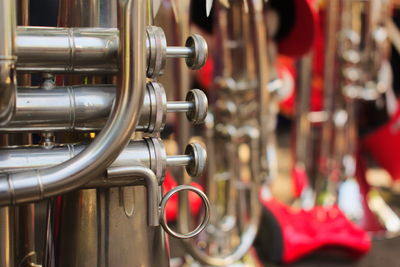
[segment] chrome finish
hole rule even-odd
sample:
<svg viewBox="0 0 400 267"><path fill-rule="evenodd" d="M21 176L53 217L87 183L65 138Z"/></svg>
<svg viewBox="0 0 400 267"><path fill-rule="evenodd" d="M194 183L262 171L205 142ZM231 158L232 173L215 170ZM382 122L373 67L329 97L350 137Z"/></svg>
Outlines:
<svg viewBox="0 0 400 267"><path fill-rule="evenodd" d="M86 187L95 187L94 184L100 185L103 180L103 186L107 186L107 181L118 177L131 176L131 170L127 167L136 165L147 167L154 172L160 184L162 183L165 173L166 166L185 166L191 171L190 174L200 175L206 162L206 152L200 144L192 143L187 146L186 155L171 156L167 156L163 143L159 138L146 138L145 139L136 141L131 141L107 170L107 176L104 172L99 175L100 179L98 177L87 183ZM67 145L65 146L58 146L48 149L37 147L5 149L0 149L0 173L15 171L19 171L25 169L42 169L51 166L60 164L67 161L82 152L87 147L84 145ZM143 179L134 183L144 185ZM127 178L125 181L130 182Z"/></svg>
<svg viewBox="0 0 400 267"><path fill-rule="evenodd" d="M191 56L193 52L191 48L189 47L167 47L166 50L166 56L171 58L178 57L184 58L189 57Z"/></svg>
<svg viewBox="0 0 400 267"><path fill-rule="evenodd" d="M117 167L108 169L108 176L126 176L128 175L134 177L139 177L143 179L147 190L146 195L147 193L147 210L148 226L158 226L160 218L159 217L159 200L158 196L159 192L159 185L158 180L156 176L153 171L148 168L141 166L132 166L128 167Z"/></svg>
<svg viewBox="0 0 400 267"><path fill-rule="evenodd" d="M93 142L89 145L87 149L72 159L59 165L50 168L2 175L0 182L0 205L7 205L38 200L70 191L79 187L103 171L104 167L110 164L118 155L126 144L134 130L138 121L139 113L143 99L145 60L144 53L145 49L144 26L146 5L140 0L120 3L122 19L120 18L121 47L121 78L114 108L105 127ZM135 22L125 19L132 16L138 20ZM126 120L127 116L131 120Z"/></svg>
<svg viewBox="0 0 400 267"><path fill-rule="evenodd" d="M161 227L148 226L146 199L146 187L135 186L118 188L75 191L64 195L60 210L56 215L63 220L59 225L59 234L55 236L57 245L55 249L56 255L55 266L66 267L79 267L83 264L88 267L109 266L118 266L122 267L135 266L152 266L169 267L168 245L165 234Z"/></svg>
<svg viewBox="0 0 400 267"><path fill-rule="evenodd" d="M167 47L167 43L165 35L161 28L154 26L148 26L147 31L147 59L148 65L147 74L149 78L154 78L163 74L165 63L167 57L182 57L186 59L186 63L189 68L195 70L200 69L206 62L208 54L208 49L207 44L203 37L197 34L194 34L188 37L185 44L185 47Z"/></svg>
<svg viewBox="0 0 400 267"><path fill-rule="evenodd" d="M4 0L0 4L0 132L6 133L0 136L5 142L0 149L0 206L9 206L0 209L0 266L59 267L154 266L169 267L169 249L163 226L178 238L179 234L170 231L160 213L165 211L165 201L160 204L163 183L167 166L185 166L191 176L200 176L205 167L206 153L202 146L195 143L189 144L185 155L167 156L163 143L158 137L165 125L167 112L180 112L196 125L203 122L207 112L207 98L199 89L190 90L184 102L184 95L169 104L162 84L149 80L146 87L146 77L159 77L162 73L166 58L185 58L189 68L199 69L207 58L207 45L200 35L190 36L185 47L167 47L163 29L147 25L147 14L154 15L151 9L152 1L134 0L58 0L58 10L43 10L51 15L58 13L57 27L29 27L30 15L29 0L18 0L18 11L13 0ZM34 209L43 204L32 203L46 198L48 202L45 252L43 256L34 234L42 229L35 224L37 217L43 216L42 207L37 214ZM207 224L209 216L209 205L207 197L195 188L183 186L201 195L205 209L203 221L195 232L180 235L186 239L201 232ZM139 140L132 139L144 137L139 131L154 134ZM31 88L30 73L34 73L31 84L41 84ZM21 26L16 28L15 13ZM41 74L43 82L35 82ZM15 80L18 70L18 88Z"/></svg>
<svg viewBox="0 0 400 267"><path fill-rule="evenodd" d="M43 88L18 88L15 114L10 122L4 127L0 127L0 132L15 132L26 131L30 132L47 131L69 131L73 130L84 131L97 131L102 129L110 112L115 99L115 86L111 85L84 85L80 86L73 86L55 87L50 90ZM167 112L186 112L189 120L196 124L202 123L206 114L207 108L207 99L204 93L196 88L188 92L187 101L173 102L167 102L163 85L153 82L147 84L138 125L135 131L154 132L159 132L164 128Z"/></svg>
<svg viewBox="0 0 400 267"><path fill-rule="evenodd" d="M194 103L192 102L173 101L172 101L168 103L167 102L167 106L168 112L185 112L189 111L194 108Z"/></svg>
<svg viewBox="0 0 400 267"><path fill-rule="evenodd" d="M119 69L117 64L119 44L119 36L118 29L112 28L62 28L40 27L18 27L16 41L16 53L18 57L17 66L18 71L27 72L68 73L117 73ZM148 26L146 43L148 68L147 73L148 77L156 77L162 75L166 58L185 58L189 68L194 69L199 69L204 65L207 58L208 50L205 40L200 35L194 34L187 38L186 47L167 47L166 39L162 29L154 26Z"/></svg>
<svg viewBox="0 0 400 267"><path fill-rule="evenodd" d="M18 59L17 64L18 71L27 72L70 73L68 72L81 73L118 73L118 68L117 64L119 44L118 29L94 28L62 28L40 27L18 27L16 42Z"/></svg>
<svg viewBox="0 0 400 267"><path fill-rule="evenodd" d="M180 156L172 156L168 157L167 162L167 166L185 166L189 164L191 162L192 158L190 155L184 155Z"/></svg>
<svg viewBox="0 0 400 267"><path fill-rule="evenodd" d="M181 185L176 187L170 191L162 198L160 206L160 223L163 227L163 228L170 236L181 239L189 239L194 237L198 235L207 227L210 216L210 204L206 195L199 189L195 187L185 185ZM200 224L192 231L188 233L178 233L171 229L168 225L166 218L166 206L170 198L177 193L184 190L191 191L197 194L202 200L204 208L204 213L203 218Z"/></svg>

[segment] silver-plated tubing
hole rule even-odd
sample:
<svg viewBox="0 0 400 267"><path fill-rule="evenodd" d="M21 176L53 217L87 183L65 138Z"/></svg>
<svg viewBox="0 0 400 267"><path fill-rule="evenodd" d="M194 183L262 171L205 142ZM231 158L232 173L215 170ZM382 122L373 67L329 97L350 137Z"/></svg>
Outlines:
<svg viewBox="0 0 400 267"><path fill-rule="evenodd" d="M18 27L16 42L18 59L17 64L18 71L27 72L73 73L118 73L117 63L119 43L118 29L96 28L63 28L41 27Z"/></svg>
<svg viewBox="0 0 400 267"><path fill-rule="evenodd" d="M192 110L194 106L194 104L193 102L175 101L171 101L167 103L167 112L186 112Z"/></svg>
<svg viewBox="0 0 400 267"><path fill-rule="evenodd" d="M138 177L143 179L146 187L147 194L146 199L147 197L147 208L148 226L157 226L160 224L159 217L159 185L158 180L154 172L150 169L140 165L138 166L130 166L109 168L108 173L113 173L114 176L118 176L120 175L124 176L128 175L131 177Z"/></svg>
<svg viewBox="0 0 400 267"><path fill-rule="evenodd" d="M116 177L118 178L131 175L129 168L124 171L123 167L140 165L152 170L161 183L165 175L166 166L204 166L206 159L205 151L203 147L196 143L189 144L187 150L187 155L167 156L162 140L158 138L144 138L143 140L131 141L111 165L107 171L107 175L103 172L91 181L84 184L92 186L96 185L107 187L108 181ZM56 146L51 149L47 149L40 147L36 147L4 149L0 149L0 175L4 173L11 172L20 171L28 169L42 169L60 164L73 158L85 149L86 145L68 145L64 146ZM134 184L143 184L135 180ZM129 181L126 185L131 185ZM194 149L196 153L192 152Z"/></svg>
<svg viewBox="0 0 400 267"><path fill-rule="evenodd" d="M45 131L68 130L86 130L101 129L110 113L115 97L115 86L111 85L104 85L90 86L82 85L84 86L56 87L51 90L39 88L18 88L16 109L14 117L6 127L0 128L0 131Z"/></svg>
<svg viewBox="0 0 400 267"><path fill-rule="evenodd" d="M120 78L114 108L104 128L93 142L83 151L73 158L63 163L49 168L29 170L15 173L6 173L1 175L0 182L0 205L11 205L19 203L30 202L57 195L76 189L85 184L93 178L98 176L115 160L126 145L136 127L143 99L145 83L145 39L146 3L142 0L119 0L120 11L118 20L120 32L121 47L120 70Z"/></svg>
<svg viewBox="0 0 400 267"><path fill-rule="evenodd" d="M117 62L119 45L119 33L117 28L64 28L42 27L18 27L16 39L16 53L18 57L17 66L18 71L23 72L74 73L93 73L102 74L109 73L113 74L118 72ZM166 38L163 31L160 27L148 26L147 29L146 50L147 60L147 76L151 78L162 75L165 64L166 58L186 58L188 66L192 69L198 69L203 66L207 58L207 45L204 39L199 35L194 34L189 37L186 46L178 47L180 46L167 47Z"/></svg>
<svg viewBox="0 0 400 267"><path fill-rule="evenodd" d="M35 88L31 87L23 88L18 88L17 92L16 109L15 114L10 122L5 126L0 128L0 132L17 132L70 131L74 130L79 131L97 131L103 128L111 110L115 97L115 85L81 85L79 86L71 86L55 87L50 90L43 88ZM167 112L187 112L189 120L195 123L203 122L207 108L206 95L197 89L190 90L188 95L193 94L193 91L201 92L195 100L175 102L167 102L164 88L158 83L153 82L147 84L144 99L138 124L136 130L150 133L162 131L165 125Z"/></svg>
<svg viewBox="0 0 400 267"><path fill-rule="evenodd" d="M15 106L16 82L16 70L15 66L16 60L15 37L16 19L16 9L15 0L4 0L0 2L0 54L0 126L8 123L13 114Z"/></svg>
<svg viewBox="0 0 400 267"><path fill-rule="evenodd" d="M0 173L15 171L20 171L26 169L41 169L52 166L58 165L71 159L83 151L87 147L84 145L66 145L64 146L57 146L51 149L47 149L40 147L35 147L4 149L0 149ZM166 161L165 149L161 140L157 138L148 138L138 141L131 141L124 149L110 166L110 168L116 168L138 164L151 169L161 181L165 173ZM102 172L98 177L104 177L106 173ZM112 170L106 176L113 176ZM120 173L116 176L121 177Z"/></svg>
<svg viewBox="0 0 400 267"><path fill-rule="evenodd" d="M167 192L161 201L160 208L160 223L163 228L170 236L181 239L189 239L194 237L201 233L205 229L208 224L210 217L210 204L208 199L206 195L199 189L195 187L186 185L180 185ZM194 230L187 233L180 233L176 232L169 227L166 218L166 206L170 198L177 193L181 191L191 191L197 194L201 198L204 205L204 213L203 218L201 222Z"/></svg>
<svg viewBox="0 0 400 267"><path fill-rule="evenodd" d="M166 48L166 53L167 57L174 58L187 58L192 56L193 54L193 49L192 49L189 47L180 47L170 46Z"/></svg>

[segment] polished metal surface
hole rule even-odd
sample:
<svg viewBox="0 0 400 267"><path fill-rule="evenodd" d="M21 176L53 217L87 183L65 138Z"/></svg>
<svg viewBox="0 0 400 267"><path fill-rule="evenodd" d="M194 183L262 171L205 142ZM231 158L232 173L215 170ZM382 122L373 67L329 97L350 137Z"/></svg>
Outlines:
<svg viewBox="0 0 400 267"><path fill-rule="evenodd" d="M115 85L82 85L80 86L74 86L54 87L49 90L46 88L18 88L16 99L16 109L11 121L4 127L0 127L0 132L14 132L69 131L97 131L103 128L110 113L115 99ZM190 90L186 101L167 102L164 90L161 84L152 82L147 84L140 116L136 131L153 132L159 132L165 127L167 112L186 112L189 120L196 124L203 123L207 109L207 99L204 93L197 89ZM193 94L197 95L194 97L188 97Z"/></svg>
<svg viewBox="0 0 400 267"><path fill-rule="evenodd" d="M168 234L173 237L181 239L189 239L194 237L198 235L207 227L210 216L210 204L206 195L199 189L195 187L185 185L181 185L176 187L170 191L165 195L161 201L160 208L160 212L161 216L160 219L160 223ZM203 203L204 209L204 213L203 218L200 224L192 231L188 233L178 233L171 229L168 224L166 217L166 206L169 200L174 194L178 193L184 190L191 191L197 194L201 199Z"/></svg>
<svg viewBox="0 0 400 267"><path fill-rule="evenodd" d="M72 73L96 73L101 74L112 73L116 73L120 70L117 63L119 44L119 33L117 28L62 28L40 27L18 27L16 39L16 54L18 58L17 65L18 71L25 72ZM156 77L162 75L165 64L166 58L185 58L189 68L197 70L201 68L205 63L208 53L208 48L205 40L200 35L194 34L188 38L185 47L167 47L166 39L162 29L154 26L148 26L146 43L148 68L147 73L148 77Z"/></svg>
<svg viewBox="0 0 400 267"><path fill-rule="evenodd" d="M28 267L84 266L88 267L125 266L169 266L169 248L163 228L177 238L194 237L206 227L210 213L208 197L196 188L186 185L173 190L163 199L162 189L167 167L185 166L189 175L200 176L205 168L207 153L200 144L192 143L188 145L184 155L167 156L163 143L158 137L167 122L167 113L179 112L195 125L205 121L208 105L206 94L196 88L168 103L162 83L145 79L160 76L164 70L164 63L167 58L185 58L188 68L199 69L207 60L208 48L204 38L196 34L191 35L184 46L168 46L162 28L148 25L147 13L153 16L152 3L141 0L60 0L53 3L43 1L43 11L27 0L0 2L0 135L2 141L0 151L0 206L8 206L0 208L0 265L7 267L19 266ZM180 190L191 190L200 195L204 203L204 218L194 232L183 234L172 232L165 221L164 213L168 198ZM45 244L38 244L36 232L42 230L43 223L36 224L37 219L47 213ZM29 26L32 21L44 15L58 20L42 23L53 27ZM19 28L15 27L17 14ZM178 45L186 42L180 40Z"/></svg>
<svg viewBox="0 0 400 267"><path fill-rule="evenodd" d="M204 166L206 161L206 153L204 149L201 145L194 143L188 145L187 154L183 155L167 156L163 143L159 138L146 138L142 140L131 141L124 149L114 162L110 166L111 169L119 167L123 167L134 166L134 164L139 164L147 167L154 171L159 180L164 178L166 166L194 166L192 168L199 170L199 166ZM0 149L0 172L8 172L26 169L42 169L49 166L57 165L67 161L82 152L87 147L84 145L66 145L53 147L51 150L40 147L36 147L5 149ZM202 172L197 172L198 176Z"/></svg>
<svg viewBox="0 0 400 267"><path fill-rule="evenodd" d="M118 68L117 64L119 44L118 29L96 28L62 28L40 27L17 27L17 33L16 44L18 57L17 66L18 71L27 72L40 72L63 73L67 72L90 73L118 73Z"/></svg>
<svg viewBox="0 0 400 267"><path fill-rule="evenodd" d="M76 191L65 195L62 202L61 214L57 214L62 220L56 242L58 246L56 250L57 259L55 266L79 267L83 265L92 267L105 266L119 266L123 267L134 266L159 266L164 267L169 266L166 238L161 227L148 226L147 215L146 198L146 188L136 186L108 189L86 190Z"/></svg>
<svg viewBox="0 0 400 267"><path fill-rule="evenodd" d="M145 10L145 4L140 1L121 3L120 7L125 19L133 15L139 21L133 22L120 18L120 27L122 51L121 56L121 78L114 108L106 125L102 131L86 150L72 159L60 165L45 169L14 173L3 175L0 181L0 204L5 205L33 201L63 193L75 189L97 175L102 172L103 168L113 161L126 144L134 130L138 121L140 108L143 101L145 60L144 54L145 48L144 32ZM125 117L131 118L128 122Z"/></svg>

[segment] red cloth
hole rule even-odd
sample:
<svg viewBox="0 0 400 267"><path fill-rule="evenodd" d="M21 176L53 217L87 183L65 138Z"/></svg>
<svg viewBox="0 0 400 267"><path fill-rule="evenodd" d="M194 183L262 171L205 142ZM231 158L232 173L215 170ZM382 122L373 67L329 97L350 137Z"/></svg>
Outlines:
<svg viewBox="0 0 400 267"><path fill-rule="evenodd" d="M279 53L292 57L299 57L308 52L312 47L314 43L316 30L316 21L317 13L314 7L314 0L294 0L295 8L295 21L293 26L290 32L284 39L279 42L278 47Z"/></svg>
<svg viewBox="0 0 400 267"><path fill-rule="evenodd" d="M400 108L397 111L388 122L377 130L363 138L362 143L362 148L370 153L379 165L388 171L391 176L394 180L400 180L400 166L399 162L400 150Z"/></svg>
<svg viewBox="0 0 400 267"><path fill-rule="evenodd" d="M176 220L177 216L178 204L178 194L176 194L171 197L166 206L166 217L168 222ZM202 201L200 197L195 193L190 191L189 194L189 203L192 215L197 215L199 212L202 206ZM170 173L167 170L165 179L163 184L163 188L164 192L168 192L169 191L178 185L177 183ZM195 187L201 190L203 190L203 189L199 184L192 182L190 185Z"/></svg>
<svg viewBox="0 0 400 267"><path fill-rule="evenodd" d="M330 207L316 207L311 210L296 210L283 204L276 200L268 198L262 199L262 194L260 194L261 202L264 207L271 212L281 228L283 243L283 254L282 263L291 263L323 247L340 247L352 253L356 256L363 255L369 251L371 244L368 234L346 218L344 214L336 206Z"/></svg>

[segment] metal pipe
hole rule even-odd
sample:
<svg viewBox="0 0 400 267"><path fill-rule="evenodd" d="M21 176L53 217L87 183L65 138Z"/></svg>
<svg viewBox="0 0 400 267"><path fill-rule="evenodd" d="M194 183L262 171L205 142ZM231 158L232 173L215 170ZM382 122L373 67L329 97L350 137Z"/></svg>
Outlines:
<svg viewBox="0 0 400 267"><path fill-rule="evenodd" d="M16 111L11 121L5 126L0 128L0 132L16 132L69 131L73 130L84 131L97 131L103 128L111 110L115 97L115 85L81 85L79 86L65 86L55 87L51 90L30 87L24 88L18 88L16 100ZM145 94L138 125L137 124L136 131L152 132L160 132L164 127L166 119L166 112L188 112L195 117L202 112L202 102L197 101L186 101L166 102L166 98L164 90L159 84L151 83L146 86Z"/></svg>
<svg viewBox="0 0 400 267"><path fill-rule="evenodd" d="M146 5L144 0L120 0L119 5L119 15L118 19L120 32L121 50L120 67L121 71L115 105L105 127L91 144L77 156L59 165L50 168L30 170L17 173L11 173L3 174L0 179L0 205L7 205L34 201L64 193L76 189L102 173L105 167L115 160L130 138L136 127L143 100L143 89L145 85L145 35Z"/></svg>
<svg viewBox="0 0 400 267"><path fill-rule="evenodd" d="M154 172L150 169L143 166L126 166L124 167L116 167L108 169L108 174L116 177L129 175L131 177L136 177L143 178L146 186L147 194L146 198L147 200L147 208L148 226L159 226L159 185L158 180Z"/></svg>
<svg viewBox="0 0 400 267"><path fill-rule="evenodd" d="M66 145L62 146L56 146L49 150L41 147L26 147L3 149L0 150L0 172L2 173L20 171L28 169L43 169L48 167L55 166L68 161L84 151L87 146L83 145ZM160 179L163 175L163 171L157 171L157 165L163 165L159 162L166 157L164 148L160 140L156 138L150 138L145 140L135 141L131 141L118 156L110 166L114 168L116 167L127 166L137 163L141 165L152 169ZM101 172L97 177L101 176L105 173ZM156 148L161 151L156 152Z"/></svg>
<svg viewBox="0 0 400 267"><path fill-rule="evenodd" d="M115 97L115 85L84 85L82 86L72 86L56 87L52 90L48 90L41 88L18 88L17 93L16 108L15 115L7 126L0 129L0 131L42 131L47 130L51 131L58 130L89 129L87 130L97 129L101 129L104 125L113 105Z"/></svg>
<svg viewBox="0 0 400 267"><path fill-rule="evenodd" d="M195 106L193 102L179 101L172 101L167 103L167 112L186 112L191 111L194 107Z"/></svg>
<svg viewBox="0 0 400 267"><path fill-rule="evenodd" d="M0 2L0 44L0 126L8 123L13 114L15 106L16 82L16 70L15 65L16 61L15 40L16 16L16 9L15 0L4 0Z"/></svg>
<svg viewBox="0 0 400 267"><path fill-rule="evenodd" d="M39 72L62 73L66 72L87 73L91 72L100 73L118 73L118 68L117 63L119 44L118 29L113 28L109 29L105 28L63 28L41 27L18 27L16 42L18 59L17 64L18 71L27 72Z"/></svg>
<svg viewBox="0 0 400 267"><path fill-rule="evenodd" d="M167 57L172 58L177 58L175 57L182 58L188 58L192 56L194 52L192 48L188 47L183 47L171 46L166 48L166 53Z"/></svg>
<svg viewBox="0 0 400 267"><path fill-rule="evenodd" d="M0 266L5 267L15 267L14 261L13 232L14 234L13 227L13 207L1 207L0 210Z"/></svg>
<svg viewBox="0 0 400 267"><path fill-rule="evenodd" d="M185 151L185 155L171 156L167 156L163 143L160 138L145 138L142 140L131 141L124 149L117 158L109 167L113 168L130 166L137 164L151 169L161 181L165 175L165 170L167 166L185 166L188 173L192 176L196 177L203 172L207 156L203 147L197 143L192 143L187 146ZM51 149L47 149L42 147L24 147L0 149L0 174L10 172L20 171L28 169L41 169L63 163L74 157L80 153L85 149L86 145L66 145L62 146L56 146ZM101 173L98 177L104 178L104 180L97 179L95 183L107 188L108 184L107 178L117 176L119 177L124 176L122 169L118 169L118 172L114 174L113 171L109 171L107 177ZM119 184L124 180L118 180ZM127 172L125 176L130 176ZM90 181L88 184L94 185ZM140 184L135 181L135 185ZM117 184L113 182L112 185Z"/></svg>
<svg viewBox="0 0 400 267"><path fill-rule="evenodd" d="M63 28L41 27L18 27L16 39L16 52L18 57L17 66L18 71L23 72L75 73L118 73L118 68L117 63L119 44L119 33L117 28ZM169 47L154 47L158 49L165 48L165 57L170 58L197 58L202 51L197 51L194 47L176 46ZM149 42L146 42L146 49L150 51Z"/></svg>
<svg viewBox="0 0 400 267"><path fill-rule="evenodd" d="M168 156L166 162L167 166L188 166L193 159L194 158L190 155L178 155L174 156Z"/></svg>

